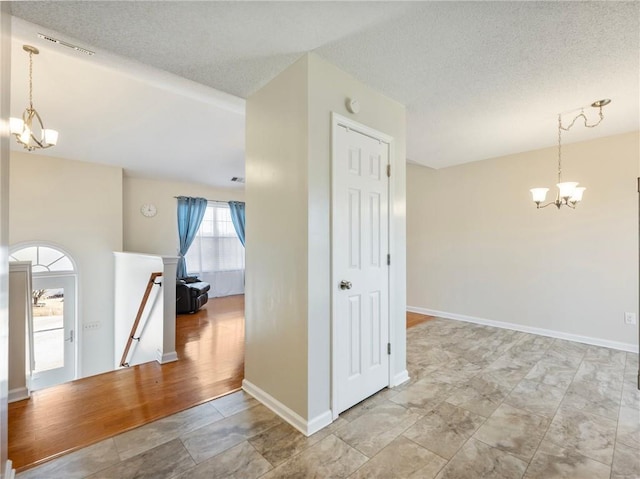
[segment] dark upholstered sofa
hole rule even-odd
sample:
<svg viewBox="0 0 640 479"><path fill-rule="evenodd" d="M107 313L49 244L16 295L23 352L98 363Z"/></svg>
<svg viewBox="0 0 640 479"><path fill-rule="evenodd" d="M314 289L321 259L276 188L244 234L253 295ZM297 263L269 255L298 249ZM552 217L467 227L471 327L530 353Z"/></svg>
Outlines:
<svg viewBox="0 0 640 479"><path fill-rule="evenodd" d="M176 313L178 314L193 313L199 310L202 306L206 304L208 300L208 292L210 289L210 284L205 282L200 281L196 278L186 278L177 280L176 285Z"/></svg>

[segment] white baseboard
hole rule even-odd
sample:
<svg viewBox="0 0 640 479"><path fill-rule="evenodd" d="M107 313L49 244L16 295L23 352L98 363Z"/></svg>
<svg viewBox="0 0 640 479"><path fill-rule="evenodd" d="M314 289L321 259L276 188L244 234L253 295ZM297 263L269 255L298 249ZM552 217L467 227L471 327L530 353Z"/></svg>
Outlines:
<svg viewBox="0 0 640 479"><path fill-rule="evenodd" d="M304 435L309 436L330 424L333 421L330 409L308 421L257 386L245 379L242 381L242 389L259 401Z"/></svg>
<svg viewBox="0 0 640 479"><path fill-rule="evenodd" d="M393 376L392 383L389 387L394 387L399 385L409 380L410 379L408 371L406 369Z"/></svg>
<svg viewBox="0 0 640 479"><path fill-rule="evenodd" d="M178 360L178 356L176 351L173 351L165 353L159 350L157 350L157 362L161 364L164 364L176 361Z"/></svg>
<svg viewBox="0 0 640 479"><path fill-rule="evenodd" d="M11 460L7 460L5 464L3 477L5 479L14 479L15 477L15 471L12 467L12 462Z"/></svg>
<svg viewBox="0 0 640 479"><path fill-rule="evenodd" d="M27 399L31 396L27 387L19 387L21 388L16 388L8 391L8 403L19 401L25 399Z"/></svg>
<svg viewBox="0 0 640 479"><path fill-rule="evenodd" d="M492 320L470 316L418 307L412 307L408 306L406 311L432 316L490 326L505 329L513 330L555 338L603 347L630 352L638 352L638 346L631 343L626 343L585 336L553 330L506 322Z"/></svg>
<svg viewBox="0 0 640 479"><path fill-rule="evenodd" d="M333 418L331 410L328 410L323 413L315 417L307 422L307 431L306 435L309 436L329 425L333 422Z"/></svg>

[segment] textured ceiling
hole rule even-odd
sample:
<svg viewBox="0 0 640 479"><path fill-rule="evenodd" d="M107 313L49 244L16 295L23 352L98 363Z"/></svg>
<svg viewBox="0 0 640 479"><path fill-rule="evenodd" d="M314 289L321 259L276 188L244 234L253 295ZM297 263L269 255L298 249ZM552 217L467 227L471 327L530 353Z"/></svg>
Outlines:
<svg viewBox="0 0 640 479"><path fill-rule="evenodd" d="M595 130L575 129L563 137L569 142L640 129L640 2L444 2L12 2L13 14L106 52L120 55L245 99L306 52L313 51L370 86L405 104L408 111L408 158L412 161L437 168L550 146L556 142L556 113L572 111L599 98L611 98L614 102L605 109L605 122ZM190 155L191 144L179 141L183 154ZM206 125L189 125L194 131Z"/></svg>

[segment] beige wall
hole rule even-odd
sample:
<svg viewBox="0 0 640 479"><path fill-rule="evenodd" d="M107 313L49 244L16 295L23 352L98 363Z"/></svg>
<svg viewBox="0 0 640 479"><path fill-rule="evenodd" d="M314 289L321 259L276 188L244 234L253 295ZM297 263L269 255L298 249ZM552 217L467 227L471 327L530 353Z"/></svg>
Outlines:
<svg viewBox="0 0 640 479"><path fill-rule="evenodd" d="M79 352L79 375L87 376L113 369L113 316L114 270L113 251L122 250L122 170L119 168L19 152L11 152L10 211L10 245L25 242L41 242L52 243L61 247L73 257L78 267L78 326L77 334L81 348ZM100 328L93 330L85 331L82 325L89 322L100 322Z"/></svg>
<svg viewBox="0 0 640 479"><path fill-rule="evenodd" d="M233 200L244 201L244 188L236 188L222 189L187 183L153 180L125 176L124 181L123 215L124 221L124 250L127 251L161 255L177 255L179 244L177 229L177 205L175 196L185 196L202 197L212 200L228 201ZM141 205L149 203L154 204L158 210L156 216L151 218L144 217L140 212Z"/></svg>
<svg viewBox="0 0 640 479"><path fill-rule="evenodd" d="M393 220L394 236L392 240L397 265L392 271L397 301L392 304L392 320L398 346L393 356L392 371L405 371L404 315L405 307L405 166L405 110L403 106L383 96L315 55L311 54L304 57L247 100L246 157L247 184L246 315L246 344L245 379L311 423L327 416L331 406L331 330L330 291L331 240L330 233L331 111L336 112L396 138L395 149ZM363 104L360 115L350 115L344 106L347 97L356 97Z"/></svg>
<svg viewBox="0 0 640 479"><path fill-rule="evenodd" d="M161 255L175 255L178 247L175 196L184 195L224 200L243 200L243 189L216 189L194 184L123 177L121 168L18 152L12 152L11 157L10 244L37 241L52 243L61 247L73 257L79 268L78 302L79 306L78 327L79 343L79 375L86 376L113 369L115 344L113 335L114 295L114 251L128 250ZM155 217L147 218L140 214L140 206L145 203L153 203L159 211ZM84 331L83 323L100 321L100 329Z"/></svg>
<svg viewBox="0 0 640 479"><path fill-rule="evenodd" d="M247 100L246 125L246 196L245 307L246 325L245 378L302 417L307 418L307 242L307 114L307 63L305 58L294 64Z"/></svg>
<svg viewBox="0 0 640 479"><path fill-rule="evenodd" d="M9 400L13 402L28 397L27 370L27 333L31 318L32 289L31 284L31 262L11 262L9 277L9 338L24 338L24 340L13 340L9 342Z"/></svg>
<svg viewBox="0 0 640 479"><path fill-rule="evenodd" d="M549 197L555 192L557 149L550 148L438 170L412 165L408 167L407 198L408 306L593 338L613 346L637 344L637 326L624 325L623 312L638 312L638 220L636 180L640 172L639 133L635 132L563 146L563 179L578 181L587 188L583 201L575 210L548 208L536 211L528 189L539 186L550 187Z"/></svg>

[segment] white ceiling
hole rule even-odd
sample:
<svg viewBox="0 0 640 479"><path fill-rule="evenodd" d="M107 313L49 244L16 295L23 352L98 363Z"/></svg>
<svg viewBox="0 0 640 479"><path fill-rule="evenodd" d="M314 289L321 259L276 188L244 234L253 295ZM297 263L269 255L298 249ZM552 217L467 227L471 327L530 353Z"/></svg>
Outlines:
<svg viewBox="0 0 640 479"><path fill-rule="evenodd" d="M34 105L42 117L46 127L58 130L60 134L58 146L32 153L123 167L127 175L199 183L222 187L242 187L230 181L233 176L244 176L244 100L161 71L102 52L91 57L37 38L37 34L41 29L32 24L13 19L11 116L20 116L28 101L28 56L21 46L27 42L38 47L41 53L34 57ZM22 151L20 145L12 141L12 149Z"/></svg>
<svg viewBox="0 0 640 479"><path fill-rule="evenodd" d="M12 14L39 25L44 32L98 51L90 58L56 45L47 45L35 37L33 24L16 22L12 67L12 115L17 115L26 103L26 54L19 49L25 41L41 48L42 54L35 58L35 104L49 126L62 132L54 155L124 166L129 174L173 178L230 187L230 176L243 176L244 136L243 99L250 95L309 50L313 51L367 84L408 106L408 158L414 162L437 168L555 145L557 113L571 112L602 97L614 100L605 109L605 121L596 129L577 128L562 136L567 143L640 129L640 2L339 2L12 2Z"/></svg>

